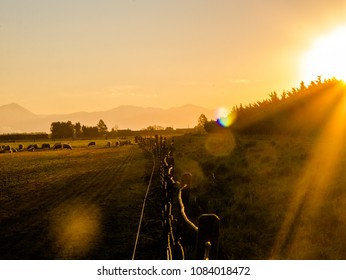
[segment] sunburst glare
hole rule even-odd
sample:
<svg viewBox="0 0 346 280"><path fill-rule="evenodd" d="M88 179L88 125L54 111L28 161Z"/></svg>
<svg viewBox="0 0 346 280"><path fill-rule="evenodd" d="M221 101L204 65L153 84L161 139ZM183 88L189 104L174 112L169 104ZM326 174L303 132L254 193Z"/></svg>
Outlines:
<svg viewBox="0 0 346 280"><path fill-rule="evenodd" d="M316 238L323 238L322 242L332 242L330 238L324 238L317 234L321 229L318 225L323 213L322 209L326 203L326 199L332 191L333 187L342 158L340 158L344 151L344 143L346 131L346 97L344 89L340 89L336 97L331 94L325 96L322 101L326 104L333 104L332 99L338 103L331 108L330 114L312 150L312 157L302 169L301 175L297 179L287 213L277 237L272 253L272 259L285 258L309 259L318 256L319 252L319 243ZM329 230L325 229L326 233Z"/></svg>
<svg viewBox="0 0 346 280"><path fill-rule="evenodd" d="M346 44L346 26L343 26L326 35L315 40L311 48L303 57L301 70L303 79L307 81L312 80L317 76L320 75L327 78L335 77L342 80L346 81L346 58L345 54Z"/></svg>

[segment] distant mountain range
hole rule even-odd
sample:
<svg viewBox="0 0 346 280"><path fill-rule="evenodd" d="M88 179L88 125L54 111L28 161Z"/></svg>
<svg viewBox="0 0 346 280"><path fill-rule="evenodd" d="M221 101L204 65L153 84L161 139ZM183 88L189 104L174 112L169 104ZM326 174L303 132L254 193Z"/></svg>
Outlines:
<svg viewBox="0 0 346 280"><path fill-rule="evenodd" d="M104 121L110 130L112 127L116 126L120 129L124 129L139 130L152 125L156 125L164 127L183 128L193 127L197 125L198 119L201 114L206 115L208 119L213 117L213 111L205 108L193 105L187 105L165 109L150 107L124 106L120 106L110 110L95 112L78 112L69 114L49 115L38 115L15 103L0 106L0 134L11 133L49 132L51 123L59 121L70 121L73 123L79 122L83 125L90 126L96 126L100 119Z"/></svg>

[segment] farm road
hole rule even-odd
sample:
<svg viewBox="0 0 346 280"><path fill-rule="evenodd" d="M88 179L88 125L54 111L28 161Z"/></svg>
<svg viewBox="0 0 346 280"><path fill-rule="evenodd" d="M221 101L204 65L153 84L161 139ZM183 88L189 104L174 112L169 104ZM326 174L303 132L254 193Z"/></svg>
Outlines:
<svg viewBox="0 0 346 280"><path fill-rule="evenodd" d="M0 259L131 259L142 204L147 185L144 179L151 172L152 162L151 156L147 154L136 145L130 145L116 148L88 150L84 149L69 151L55 151L39 152L35 154L6 154L7 159L0 157L0 165L5 161L13 167L2 170L2 176L8 181L0 181L1 193L0 204ZM32 175L32 170L28 166L35 156L35 179ZM9 180L16 174L20 174L19 179ZM54 162L51 168L47 168L48 161Z"/></svg>

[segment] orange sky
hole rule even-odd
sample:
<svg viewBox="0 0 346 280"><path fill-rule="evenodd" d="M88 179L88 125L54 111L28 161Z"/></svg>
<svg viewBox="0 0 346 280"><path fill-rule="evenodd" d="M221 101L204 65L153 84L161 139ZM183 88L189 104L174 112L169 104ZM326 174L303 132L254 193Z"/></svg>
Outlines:
<svg viewBox="0 0 346 280"><path fill-rule="evenodd" d="M300 81L308 77L302 71L302 58L313 45L314 40L340 26L346 25L346 1L337 0L303 1L270 0L266 1L248 0L190 0L147 0L99 1L85 0L31 0L0 0L0 105L15 102L38 114L105 110L122 105L148 106L167 108L191 103L213 109L221 106L229 108L240 103L245 104L266 98L271 91L281 92L299 86Z"/></svg>

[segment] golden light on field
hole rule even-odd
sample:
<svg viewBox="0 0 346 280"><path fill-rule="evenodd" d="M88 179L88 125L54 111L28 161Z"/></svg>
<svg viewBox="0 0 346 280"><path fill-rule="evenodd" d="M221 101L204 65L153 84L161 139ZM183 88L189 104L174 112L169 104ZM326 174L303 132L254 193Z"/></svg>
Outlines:
<svg viewBox="0 0 346 280"><path fill-rule="evenodd" d="M236 143L234 136L231 132L230 132L219 135L208 135L205 142L205 147L207 152L212 155L217 156L226 156L228 155L234 150Z"/></svg>
<svg viewBox="0 0 346 280"><path fill-rule="evenodd" d="M313 80L319 75L328 78L334 77L346 81L346 26L342 26L327 34L315 40L310 50L307 51L302 60L302 76L304 80L309 81Z"/></svg>
<svg viewBox="0 0 346 280"><path fill-rule="evenodd" d="M271 258L276 259L280 258L287 259L308 259L319 256L318 245L316 247L317 239L327 235L331 229L322 229L325 232L321 235L321 229L318 225L324 205L327 203L329 195L332 193L337 174L344 159L341 157L345 151L346 119L346 96L345 87L336 89L338 94L327 94L316 103L311 104L314 107L320 103L329 104L324 108L329 113L328 117L324 122L324 126L319 136L313 145L311 157L302 168L301 175L297 178L296 183L293 187L293 192L284 221L282 223L273 248ZM333 242L332 238L323 238L320 242ZM345 209L329 209L332 211L339 213ZM338 228L337 223L334 228ZM342 212L342 216L346 215Z"/></svg>
<svg viewBox="0 0 346 280"><path fill-rule="evenodd" d="M63 206L57 208L53 215L54 217L52 223L52 233L57 253L57 257L64 259L81 258L93 248L97 241L97 237L100 232L99 212L97 208L89 205L88 207L76 204L75 205Z"/></svg>

